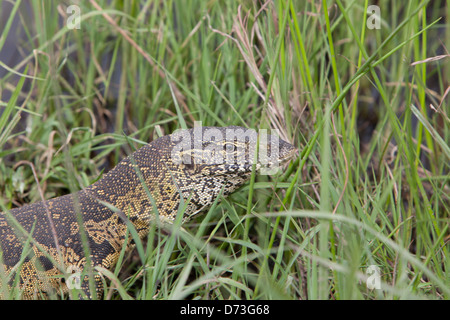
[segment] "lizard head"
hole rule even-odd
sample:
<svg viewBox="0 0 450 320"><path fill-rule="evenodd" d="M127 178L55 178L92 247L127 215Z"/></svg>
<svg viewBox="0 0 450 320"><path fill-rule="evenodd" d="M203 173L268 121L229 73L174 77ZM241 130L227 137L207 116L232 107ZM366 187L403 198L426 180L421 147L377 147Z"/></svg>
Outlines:
<svg viewBox="0 0 450 320"><path fill-rule="evenodd" d="M220 193L226 196L234 191L250 179L251 174L254 169L263 174L274 174L279 170L282 164L292 159L297 152L296 148L287 142L280 139L275 135L269 134L264 130L258 131L235 126L227 127L196 127L192 129L178 131L169 136L171 141L170 159L168 167L171 172L179 190L183 193L183 197L190 200L186 215L192 215L201 211L213 203Z"/></svg>

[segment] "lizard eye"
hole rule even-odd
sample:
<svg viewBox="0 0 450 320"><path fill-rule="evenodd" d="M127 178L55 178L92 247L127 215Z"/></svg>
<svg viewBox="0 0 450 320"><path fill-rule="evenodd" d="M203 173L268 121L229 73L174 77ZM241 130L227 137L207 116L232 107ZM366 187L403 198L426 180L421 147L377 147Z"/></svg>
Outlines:
<svg viewBox="0 0 450 320"><path fill-rule="evenodd" d="M233 143L225 143L224 148L226 152L232 152L236 151L236 145Z"/></svg>

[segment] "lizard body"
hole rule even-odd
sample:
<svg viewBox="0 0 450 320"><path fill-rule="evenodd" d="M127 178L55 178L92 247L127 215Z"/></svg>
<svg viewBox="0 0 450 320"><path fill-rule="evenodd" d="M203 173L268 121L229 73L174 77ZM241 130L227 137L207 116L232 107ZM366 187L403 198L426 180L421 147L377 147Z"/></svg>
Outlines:
<svg viewBox="0 0 450 320"><path fill-rule="evenodd" d="M4 276L0 278L0 297L5 286L12 287L18 284L23 298L30 299L44 297L50 293L63 293L68 291L64 274L84 269L89 266L99 266L111 270L116 264L123 246L130 250L133 246L131 236L125 237L131 225L142 239L148 232L150 224L156 215L164 222L174 221L181 203L185 204L183 221L208 208L222 192L225 197L244 184L250 177L258 139L254 130L231 126L227 127L205 127L179 131L171 135L164 136L144 146L120 162L97 182L75 193L28 205L0 213L0 271ZM271 167L292 158L296 149L288 143L277 139L276 152L272 151L272 158L264 165ZM87 275L81 281L81 287L88 298L102 295L102 282L98 273L90 282ZM267 141L276 140L270 134ZM262 166L258 159L256 167ZM88 248L82 246L87 240Z"/></svg>

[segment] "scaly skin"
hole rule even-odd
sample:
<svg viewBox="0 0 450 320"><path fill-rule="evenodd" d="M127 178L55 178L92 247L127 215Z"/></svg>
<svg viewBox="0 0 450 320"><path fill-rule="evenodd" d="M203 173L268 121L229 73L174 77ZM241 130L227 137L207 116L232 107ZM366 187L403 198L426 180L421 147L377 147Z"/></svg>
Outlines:
<svg viewBox="0 0 450 320"><path fill-rule="evenodd" d="M0 274L0 298L5 285L8 289L18 284L24 299L33 299L69 292L65 281L69 272L84 270L98 266L111 270L115 266L124 245L129 251L133 246L130 242L126 243L128 228L132 225L142 239L148 233L151 220L157 215L163 222L170 222L175 219L182 196L185 204L189 201L183 215L183 221L208 208L221 193L226 197L249 179L252 169L251 161L255 152L250 148L256 146L256 135L248 135L247 141L237 138L230 142L226 135L231 132L257 133L238 127L202 127L178 132L158 139L143 147L122 161L101 179L92 185L78 192L14 209L0 214ZM91 282L86 274L81 281L81 287L87 298L102 297L102 282L99 274L94 274ZM294 156L296 148L279 139L279 151L276 158L269 161L268 166L273 166L290 159ZM83 231L89 247L84 249L82 237Z"/></svg>

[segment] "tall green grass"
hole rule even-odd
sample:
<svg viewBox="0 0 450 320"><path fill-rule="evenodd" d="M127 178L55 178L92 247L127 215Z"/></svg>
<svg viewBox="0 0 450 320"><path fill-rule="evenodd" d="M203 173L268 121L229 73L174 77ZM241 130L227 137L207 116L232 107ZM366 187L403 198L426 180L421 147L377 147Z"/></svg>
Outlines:
<svg viewBox="0 0 450 320"><path fill-rule="evenodd" d="M0 67L8 71L0 81L0 210L41 200L40 189L46 199L80 190L97 179L129 152L154 138L202 120L203 125L231 125L278 129L281 136L298 146L300 154L279 176L258 176L241 190L186 225L154 226L147 239L138 244L138 253L123 255L114 271L101 270L107 287L105 299L449 299L450 294L449 271L449 102L446 92L449 83L448 28L449 6L443 1L379 1L380 29L371 29L366 25L373 13L367 11L369 1L216 1L80 1L81 29L67 29L66 5L57 1L31 1L31 18L20 1L15 2L7 21L0 21L0 51L7 36L17 36L11 24L17 18L25 36L16 44L22 56L11 63L0 60ZM380 290L369 287L373 265L380 272ZM30 165L36 169L38 186Z"/></svg>

